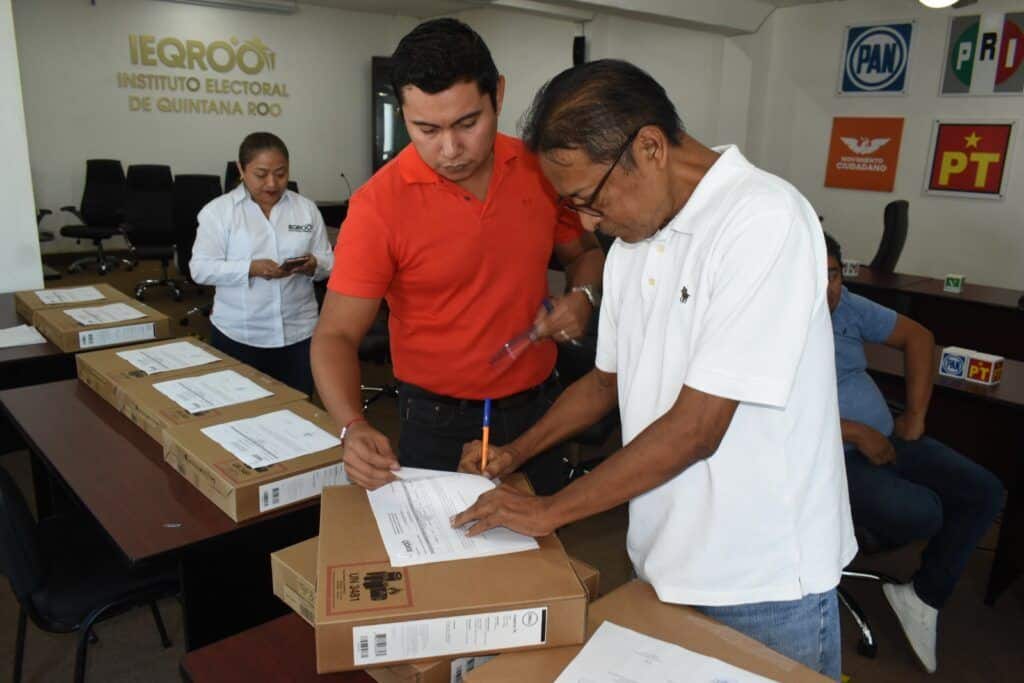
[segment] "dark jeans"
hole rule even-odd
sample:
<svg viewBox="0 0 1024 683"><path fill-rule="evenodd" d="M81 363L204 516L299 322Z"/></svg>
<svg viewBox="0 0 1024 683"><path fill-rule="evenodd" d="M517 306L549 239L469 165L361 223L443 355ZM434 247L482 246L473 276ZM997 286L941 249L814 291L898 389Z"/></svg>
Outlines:
<svg viewBox="0 0 1024 683"><path fill-rule="evenodd" d="M288 346L275 348L264 348L251 346L234 341L211 325L211 337L210 342L213 347L308 395L312 394L314 386L311 370L310 357L311 338Z"/></svg>
<svg viewBox="0 0 1024 683"><path fill-rule="evenodd" d="M462 401L442 400L418 387L404 383L399 386L399 406L401 425L399 444L399 460L405 466L452 471L457 469L464 444L481 438L483 403L479 401ZM550 379L538 388L532 399L506 408L497 402L492 406L490 436L491 443L498 445L507 444L531 427L551 406L562 389L557 379ZM560 449L556 447L531 459L521 469L529 478L536 492L542 496L554 493L566 484L568 466L564 463Z"/></svg>
<svg viewBox="0 0 1024 683"><path fill-rule="evenodd" d="M883 466L875 466L859 451L847 451L846 462L853 522L875 536L886 546L897 547L916 540L929 539L920 566L913 579L915 591L924 602L939 610L945 604L978 542L1002 507L1005 492L998 478L981 466L934 439L923 437L915 442L892 438L896 453L895 461Z"/></svg>

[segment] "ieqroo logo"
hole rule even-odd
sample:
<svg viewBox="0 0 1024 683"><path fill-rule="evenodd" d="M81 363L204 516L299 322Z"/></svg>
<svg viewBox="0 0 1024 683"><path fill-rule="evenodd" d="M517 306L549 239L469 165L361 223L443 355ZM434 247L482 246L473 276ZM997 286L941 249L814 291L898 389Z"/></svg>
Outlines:
<svg viewBox="0 0 1024 683"><path fill-rule="evenodd" d="M276 67L276 53L256 37L241 43L235 36L230 41L218 40L207 43L197 40L183 40L173 37L167 37L157 40L155 36L142 34L129 34L129 54L132 65L151 66L205 71L210 70L220 73L227 73L236 68L249 75L255 75L265 70L270 71Z"/></svg>

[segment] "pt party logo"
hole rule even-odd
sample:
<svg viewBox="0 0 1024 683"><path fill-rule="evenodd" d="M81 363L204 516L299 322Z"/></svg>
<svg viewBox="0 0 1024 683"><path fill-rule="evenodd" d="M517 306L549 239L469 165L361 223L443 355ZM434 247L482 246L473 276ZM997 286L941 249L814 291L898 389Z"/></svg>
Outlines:
<svg viewBox="0 0 1024 683"><path fill-rule="evenodd" d="M974 198L1001 199L1005 194L1006 185L1010 174L1008 166L1011 155L1016 121L936 121L933 128L931 149L924 191L928 194Z"/></svg>

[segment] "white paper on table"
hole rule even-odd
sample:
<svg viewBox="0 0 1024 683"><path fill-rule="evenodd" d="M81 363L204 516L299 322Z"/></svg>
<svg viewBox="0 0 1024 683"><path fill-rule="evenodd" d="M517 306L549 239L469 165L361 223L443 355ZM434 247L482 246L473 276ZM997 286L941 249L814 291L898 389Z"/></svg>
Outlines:
<svg viewBox="0 0 1024 683"><path fill-rule="evenodd" d="M155 389L192 414L272 396L273 392L269 391L235 371L230 369L198 376L165 381L152 385Z"/></svg>
<svg viewBox="0 0 1024 683"><path fill-rule="evenodd" d="M767 683L771 680L722 661L605 621L601 625L579 653L557 679L555 683L676 683L682 681L697 683Z"/></svg>
<svg viewBox="0 0 1024 683"><path fill-rule="evenodd" d="M467 537L465 528L452 528L450 519L474 504L480 495L495 488L495 484L483 476L465 473L434 473L429 476L417 477L428 471L404 468L398 471L414 477L396 480L367 494L392 567L398 567L497 555L538 549L537 540L502 527L496 527L476 537Z"/></svg>
<svg viewBox="0 0 1024 683"><path fill-rule="evenodd" d="M341 442L338 438L289 410L285 409L252 418L248 418L200 429L204 434L251 468L264 467L338 446Z"/></svg>
<svg viewBox="0 0 1024 683"><path fill-rule="evenodd" d="M10 328L0 329L0 348L4 348L46 343L47 340L31 325L19 325Z"/></svg>
<svg viewBox="0 0 1024 683"><path fill-rule="evenodd" d="M36 296L42 303L47 305L71 303L100 300L106 297L96 288L92 286L81 287L51 290L38 290L34 292Z"/></svg>
<svg viewBox="0 0 1024 683"><path fill-rule="evenodd" d="M117 355L148 375L194 367L212 363L221 360L216 356L187 341L180 341L147 348L117 352Z"/></svg>
<svg viewBox="0 0 1024 683"><path fill-rule="evenodd" d="M64 313L83 326L113 323L145 317L146 313L140 311L129 305L122 303L116 303L103 306L65 309Z"/></svg>

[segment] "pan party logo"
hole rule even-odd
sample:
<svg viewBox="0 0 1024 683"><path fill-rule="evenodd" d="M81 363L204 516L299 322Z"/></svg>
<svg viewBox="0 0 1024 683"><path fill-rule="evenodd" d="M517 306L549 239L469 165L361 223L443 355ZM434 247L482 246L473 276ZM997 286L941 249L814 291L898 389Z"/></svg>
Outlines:
<svg viewBox="0 0 1024 683"><path fill-rule="evenodd" d="M205 71L210 70L220 73L227 73L236 68L248 75L257 75L265 70L271 71L275 68L276 54L257 37L242 43L234 36L229 41L219 40L207 43L197 40L183 40L168 36L157 41L155 35L129 34L130 61L133 65L162 67Z"/></svg>

